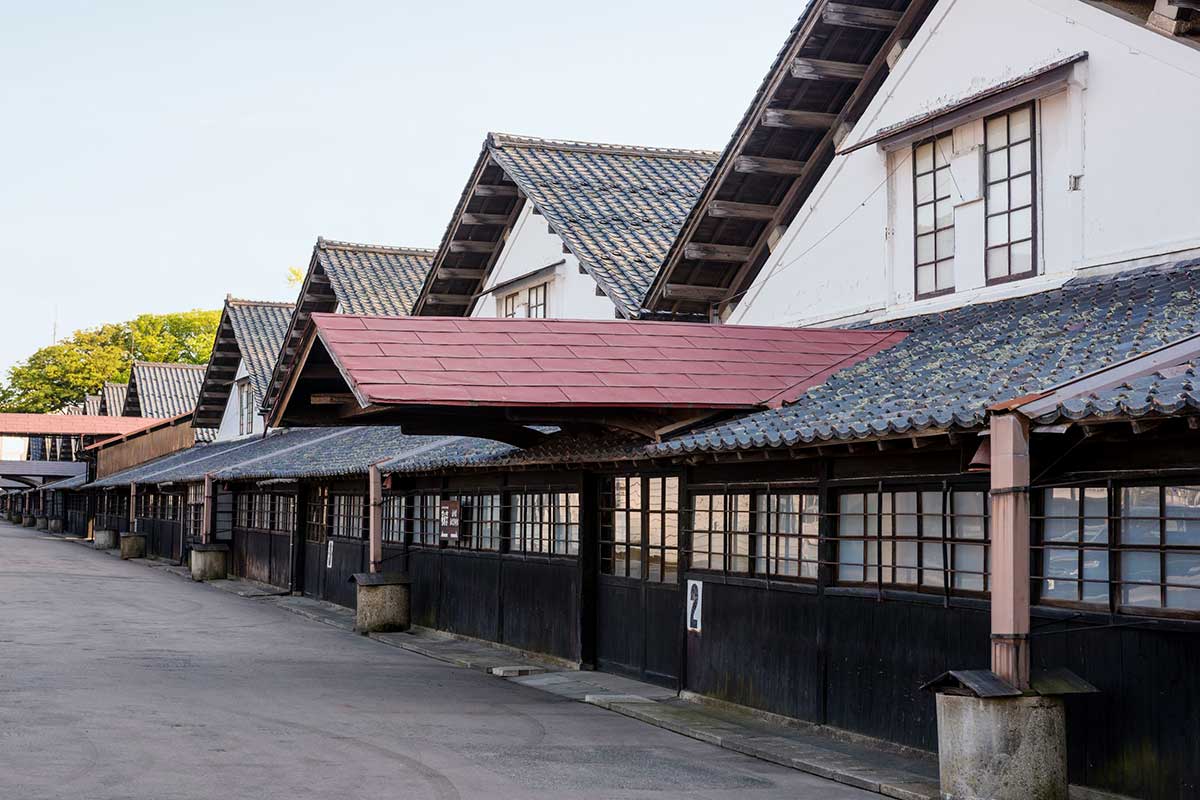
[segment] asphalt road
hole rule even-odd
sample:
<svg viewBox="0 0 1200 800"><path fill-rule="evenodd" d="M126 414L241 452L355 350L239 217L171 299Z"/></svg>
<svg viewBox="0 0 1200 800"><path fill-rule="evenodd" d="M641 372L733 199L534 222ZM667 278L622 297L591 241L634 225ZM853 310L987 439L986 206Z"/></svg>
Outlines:
<svg viewBox="0 0 1200 800"><path fill-rule="evenodd" d="M118 560L53 537L0 523L0 796L3 800L244 798L270 800L289 798L489 798L775 798L832 800L878 796L716 748L612 713L415 655L154 569Z"/></svg>

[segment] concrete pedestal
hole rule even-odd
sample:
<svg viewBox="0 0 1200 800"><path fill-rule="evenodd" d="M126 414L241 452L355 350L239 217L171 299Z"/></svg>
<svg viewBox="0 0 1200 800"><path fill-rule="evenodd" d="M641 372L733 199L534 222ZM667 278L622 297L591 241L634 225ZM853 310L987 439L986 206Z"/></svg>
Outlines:
<svg viewBox="0 0 1200 800"><path fill-rule="evenodd" d="M113 549L119 546L119 536L117 531L108 529L95 529L93 533L93 548L99 550Z"/></svg>
<svg viewBox="0 0 1200 800"><path fill-rule="evenodd" d="M221 580L227 578L228 550L228 545L219 543L197 543L192 546L190 553L190 560L191 576L194 581Z"/></svg>
<svg viewBox="0 0 1200 800"><path fill-rule="evenodd" d="M138 558L144 558L146 553L146 538L144 534L128 532L120 534L120 558L123 560Z"/></svg>
<svg viewBox="0 0 1200 800"><path fill-rule="evenodd" d="M411 581L406 575L361 573L351 577L357 586L356 594L357 602L355 629L361 633L408 630L411 624Z"/></svg>
<svg viewBox="0 0 1200 800"><path fill-rule="evenodd" d="M1065 717L1065 707L1062 698L1031 696L986 699L939 692L937 699L940 781L942 800L1068 800Z"/></svg>
<svg viewBox="0 0 1200 800"><path fill-rule="evenodd" d="M58 518L49 518L48 523L48 530L52 533L61 533L63 530L63 521Z"/></svg>
<svg viewBox="0 0 1200 800"><path fill-rule="evenodd" d="M32 514L28 514L23 516L22 523L23 527L28 527L32 528L35 524L35 518Z"/></svg>
<svg viewBox="0 0 1200 800"><path fill-rule="evenodd" d="M48 530L48 517L44 516L35 516L35 530Z"/></svg>

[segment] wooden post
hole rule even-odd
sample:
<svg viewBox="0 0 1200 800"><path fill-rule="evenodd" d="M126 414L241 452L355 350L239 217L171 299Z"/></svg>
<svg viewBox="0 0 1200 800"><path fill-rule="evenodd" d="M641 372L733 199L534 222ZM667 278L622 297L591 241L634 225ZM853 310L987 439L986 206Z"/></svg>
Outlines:
<svg viewBox="0 0 1200 800"><path fill-rule="evenodd" d="M369 468L369 513L368 530L369 552L369 573L380 573L383 559L382 546L382 516L383 512L382 481L381 471L378 464L372 464Z"/></svg>
<svg viewBox="0 0 1200 800"><path fill-rule="evenodd" d="M135 483L130 483L129 526L129 532L132 533L136 531L136 519L137 487Z"/></svg>
<svg viewBox="0 0 1200 800"><path fill-rule="evenodd" d="M1015 412L993 413L991 420L991 472L992 536L991 559L991 670L1020 690L1029 689L1030 574L1029 421Z"/></svg>
<svg viewBox="0 0 1200 800"><path fill-rule="evenodd" d="M213 542L213 532L215 516L214 511L214 481L211 474L206 474L204 478L202 513L200 534L202 543L207 544Z"/></svg>

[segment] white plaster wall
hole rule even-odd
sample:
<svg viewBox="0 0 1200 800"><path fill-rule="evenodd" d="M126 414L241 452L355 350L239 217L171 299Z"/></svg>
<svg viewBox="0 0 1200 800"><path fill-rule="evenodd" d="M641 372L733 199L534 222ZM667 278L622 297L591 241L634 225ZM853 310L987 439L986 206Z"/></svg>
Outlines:
<svg viewBox="0 0 1200 800"><path fill-rule="evenodd" d="M28 450L28 441L26 437L12 436L4 436L0 438L0 460L7 461L21 461L25 460Z"/></svg>
<svg viewBox="0 0 1200 800"><path fill-rule="evenodd" d="M487 289L560 261L553 273L517 283L495 294L489 292L478 299L471 311L472 317L494 317L502 315L500 303L503 295L519 292L524 305L526 288L549 280L547 315L554 318L589 319L613 319L615 311L612 302L606 297L596 295L596 284L590 275L580 273L578 261L572 254L564 253L561 238L550 232L546 218L533 213L533 204L527 201L509 236L486 285Z"/></svg>
<svg viewBox="0 0 1200 800"><path fill-rule="evenodd" d="M983 285L983 204L980 198L982 123L974 122L955 131L953 169L961 194L956 203L956 293L946 297L913 302L912 176L908 147L890 155L873 146L836 159L728 321L746 324L812 324L863 316L904 316L973 301L1042 290L1089 271L1200 248L1200 196L1195 177L1200 171L1200 149L1183 144L1200 126L1200 50L1077 0L943 0L903 56L845 145L1056 60L1086 50L1088 61L1076 68L1069 88L1038 102L1038 277L988 288ZM1079 191L1068 189L1071 175L1082 175Z"/></svg>
<svg viewBox="0 0 1200 800"><path fill-rule="evenodd" d="M238 397L237 382L248 375L244 362L239 362L234 382L223 413L216 440L223 441L242 438L239 434ZM264 429L264 422L262 416L256 414L252 416L253 426L252 434L245 434L246 437L261 434Z"/></svg>

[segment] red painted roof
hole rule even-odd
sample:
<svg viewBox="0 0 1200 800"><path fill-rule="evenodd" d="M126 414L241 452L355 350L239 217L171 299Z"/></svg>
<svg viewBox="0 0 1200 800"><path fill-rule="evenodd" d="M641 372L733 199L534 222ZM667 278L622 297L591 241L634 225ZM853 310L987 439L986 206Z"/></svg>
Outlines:
<svg viewBox="0 0 1200 800"><path fill-rule="evenodd" d="M416 317L383 317L312 314L320 338L362 404L696 408L749 408L784 404L832 374L900 341L905 332L831 329L756 327L692 323Z"/></svg>
<svg viewBox="0 0 1200 800"><path fill-rule="evenodd" d="M0 413L0 435L26 436L31 435L122 435L160 421L141 417L123 417L53 414Z"/></svg>

